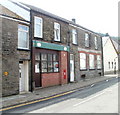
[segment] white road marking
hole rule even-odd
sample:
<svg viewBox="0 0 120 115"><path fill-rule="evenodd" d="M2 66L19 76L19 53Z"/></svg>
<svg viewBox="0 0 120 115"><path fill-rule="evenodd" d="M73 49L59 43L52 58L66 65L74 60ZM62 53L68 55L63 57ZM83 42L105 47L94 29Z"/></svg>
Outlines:
<svg viewBox="0 0 120 115"><path fill-rule="evenodd" d="M84 100L85 101L81 101L81 102L74 105L72 106L77 106L91 100L95 98L100 96L101 95L102 95L107 92L112 92L112 91L111 87L105 89L102 91L102 92L96 95ZM112 86L112 87L117 88L118 88L118 84L117 86L118 83Z"/></svg>
<svg viewBox="0 0 120 115"><path fill-rule="evenodd" d="M84 103L93 99L99 96L104 94L106 92L101 92L103 93L100 93L92 97L80 102L81 103L78 103L72 106L77 106Z"/></svg>
<svg viewBox="0 0 120 115"><path fill-rule="evenodd" d="M92 84L91 87L92 87L96 84Z"/></svg>

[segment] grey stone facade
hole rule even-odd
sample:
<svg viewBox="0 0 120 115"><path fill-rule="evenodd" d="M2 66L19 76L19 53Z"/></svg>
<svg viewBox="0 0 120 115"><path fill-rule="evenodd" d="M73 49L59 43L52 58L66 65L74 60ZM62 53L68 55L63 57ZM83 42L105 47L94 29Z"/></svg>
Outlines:
<svg viewBox="0 0 120 115"><path fill-rule="evenodd" d="M24 60L30 60L30 51L19 50L18 47L18 27L19 21L12 18L3 17L1 18L2 20L2 29L0 27L0 31L1 29L2 31L2 96L7 96L17 94L19 94L19 61ZM5 8L3 7L2 13L7 15L16 17L16 15Z"/></svg>
<svg viewBox="0 0 120 115"><path fill-rule="evenodd" d="M81 80L81 76L84 75L88 78L93 77L99 76L103 74L102 69L103 68L99 69L98 70L96 66L94 70L90 70L88 67L86 70L82 71L80 69L80 63L79 48L81 48L85 50L96 52L101 52L101 56L102 54L101 37L93 32L90 31L86 29L84 29L73 23L72 22L56 16L52 14L44 12L44 11L31 7L32 11L31 9L30 15L31 19L29 34L29 50L18 49L18 24L22 24L23 23L19 22L22 18L4 8L4 13L5 15L14 16L18 19L17 21L8 19L6 18L2 18L2 67L2 92L3 96L13 95L14 94L18 94L19 92L19 62L22 61L29 61L29 90L32 90L32 85L34 90L33 77L33 73L34 69L33 68L35 65L31 62L31 58L33 58L32 62L33 61L35 57L35 52L37 52L37 48L33 48L32 44L33 40L46 42L48 43L52 43L60 45L69 46L70 48L70 52L69 50L67 58L68 60L68 69L68 80L69 82L70 74L70 54L74 54L74 65L75 81ZM34 37L34 15L43 19L43 38L40 38ZM56 22L60 24L60 41L58 42L54 41L54 22ZM78 44L73 44L72 41L72 33L71 31L73 28L77 30L77 32ZM90 45L87 49L85 46L85 37L84 39L85 32L89 33L90 35ZM94 38L96 35L98 39L98 49L95 49ZM88 53L87 56L88 58ZM32 45L32 49L31 48Z"/></svg>
<svg viewBox="0 0 120 115"><path fill-rule="evenodd" d="M77 44L73 44L72 41L72 33L70 33L70 48L70 53L74 54L75 68L75 80L77 81L81 79L82 77L80 76L84 75L87 77L85 78L95 77L103 75L103 68L99 69L98 70L96 66L95 69L91 70L90 70L88 66L86 70L80 70L80 59L79 52L79 48L83 49L84 51L86 50L95 52L101 52L101 66L103 62L102 61L102 43L101 45L102 41L101 36L100 36L97 34L86 29L86 30L78 26L75 25L77 24L72 24L74 25L70 25L69 28L70 32L71 32L72 29L76 29L77 31L77 41L78 39L77 43L78 42ZM85 33L88 33L90 36L89 47L85 47ZM98 45L98 47L99 48L95 49L94 37L97 36L98 42L97 41ZM90 54L87 54L87 59L89 55Z"/></svg>
<svg viewBox="0 0 120 115"><path fill-rule="evenodd" d="M68 38L68 23L60 21L60 20L55 19L48 16L43 15L43 14L32 11L31 15L32 19L32 25L31 23L32 31L31 29L32 33L32 39L33 39L44 41L51 43L55 42L57 45L58 44L65 44L66 45L68 41L67 42ZM43 38L39 38L39 40L38 38L34 38L34 16L37 16L43 19ZM56 42L54 41L54 22L56 22L60 24L60 30L61 28L60 32L61 30L60 37L61 38L60 42Z"/></svg>

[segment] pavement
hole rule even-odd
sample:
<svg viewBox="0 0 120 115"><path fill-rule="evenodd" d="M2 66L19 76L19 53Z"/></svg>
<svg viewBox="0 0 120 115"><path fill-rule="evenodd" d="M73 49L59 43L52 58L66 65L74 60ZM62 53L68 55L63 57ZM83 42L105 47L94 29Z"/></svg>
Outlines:
<svg viewBox="0 0 120 115"><path fill-rule="evenodd" d="M29 102L35 100L48 97L59 94L63 93L79 88L83 88L83 87L91 85L95 83L109 79L114 77L118 77L118 74L111 74L109 75L101 76L97 77L93 77L88 79L77 81L79 82L70 83L63 85L54 86L46 88L41 88L37 90L33 91L35 92L30 92L17 95L10 96L1 98L0 101L1 104L2 102L2 108L4 108L20 104Z"/></svg>

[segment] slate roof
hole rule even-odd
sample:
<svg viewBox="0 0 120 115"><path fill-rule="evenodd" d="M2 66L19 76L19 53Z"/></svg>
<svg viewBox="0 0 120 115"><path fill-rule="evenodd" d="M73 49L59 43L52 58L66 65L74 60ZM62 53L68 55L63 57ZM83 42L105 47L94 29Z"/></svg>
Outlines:
<svg viewBox="0 0 120 115"><path fill-rule="evenodd" d="M40 13L46 15L55 19L61 20L62 21L73 25L81 28L90 32L98 35L101 36L101 35L97 33L82 26L80 26L80 25L68 20L61 17L53 14L42 9L34 6L22 3L23 4L30 8L32 10Z"/></svg>

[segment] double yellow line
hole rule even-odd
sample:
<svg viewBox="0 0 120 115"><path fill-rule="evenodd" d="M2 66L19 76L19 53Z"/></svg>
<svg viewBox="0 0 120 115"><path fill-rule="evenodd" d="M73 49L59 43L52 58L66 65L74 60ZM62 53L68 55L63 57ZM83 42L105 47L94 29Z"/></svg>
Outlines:
<svg viewBox="0 0 120 115"><path fill-rule="evenodd" d="M39 100L28 102L26 103L13 106L1 109L0 110L0 111L4 111L12 109L19 107L25 106L28 105L39 102L52 99L58 97L62 96L75 92L77 90L71 90L73 91L64 92L66 93L59 94L49 97L44 98Z"/></svg>

